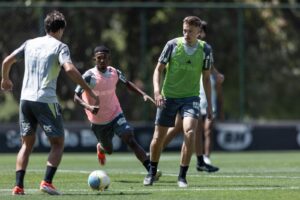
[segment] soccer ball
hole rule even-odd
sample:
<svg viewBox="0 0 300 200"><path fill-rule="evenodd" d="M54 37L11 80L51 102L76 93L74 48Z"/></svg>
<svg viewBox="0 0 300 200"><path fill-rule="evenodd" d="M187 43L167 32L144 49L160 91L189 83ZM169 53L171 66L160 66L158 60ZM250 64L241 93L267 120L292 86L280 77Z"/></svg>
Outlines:
<svg viewBox="0 0 300 200"><path fill-rule="evenodd" d="M102 191L109 188L110 183L110 179L108 175L107 175L105 171L101 170L95 170L89 174L88 181L88 185L89 185L91 189L95 190Z"/></svg>

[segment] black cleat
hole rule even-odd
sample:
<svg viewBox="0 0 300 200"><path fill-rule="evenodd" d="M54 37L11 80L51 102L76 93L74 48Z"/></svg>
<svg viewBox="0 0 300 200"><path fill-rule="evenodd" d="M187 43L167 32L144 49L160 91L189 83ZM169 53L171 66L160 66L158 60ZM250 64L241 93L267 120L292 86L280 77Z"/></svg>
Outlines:
<svg viewBox="0 0 300 200"><path fill-rule="evenodd" d="M211 165L204 163L201 165L197 164L197 168L196 166L197 171L205 171L209 173L215 172L219 171L219 168L212 165Z"/></svg>

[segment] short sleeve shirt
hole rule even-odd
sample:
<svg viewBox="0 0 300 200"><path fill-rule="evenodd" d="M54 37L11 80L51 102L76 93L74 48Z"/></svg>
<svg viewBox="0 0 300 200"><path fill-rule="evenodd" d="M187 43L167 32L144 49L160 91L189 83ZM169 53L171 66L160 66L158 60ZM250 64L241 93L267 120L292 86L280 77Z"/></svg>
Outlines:
<svg viewBox="0 0 300 200"><path fill-rule="evenodd" d="M33 39L28 40L24 43L17 49L12 54L18 59L24 58L25 69L24 74L21 96L21 100L27 100L48 103L58 103L56 92L57 78L61 69L61 66L66 63L72 63L70 56L70 52L68 46L60 41L49 35L44 36Z"/></svg>

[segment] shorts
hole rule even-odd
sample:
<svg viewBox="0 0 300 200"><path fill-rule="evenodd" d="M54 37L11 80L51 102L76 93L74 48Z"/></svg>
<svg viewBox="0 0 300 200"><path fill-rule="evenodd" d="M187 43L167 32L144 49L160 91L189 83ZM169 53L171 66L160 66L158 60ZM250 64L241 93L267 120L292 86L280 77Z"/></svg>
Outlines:
<svg viewBox="0 0 300 200"><path fill-rule="evenodd" d="M200 114L199 97L195 96L197 97L177 98L166 98L165 101L165 106L161 108L157 108L156 118L155 123L155 125L158 125L168 127L174 127L175 123L176 115L178 112L183 118L186 117L191 117L197 119L198 119Z"/></svg>
<svg viewBox="0 0 300 200"><path fill-rule="evenodd" d="M37 127L38 123L48 137L64 137L64 133L63 122L60 105L57 103L47 103L37 102L25 100L21 100L20 104L19 115L20 132L21 136L26 136L32 134L36 132Z"/></svg>
<svg viewBox="0 0 300 200"><path fill-rule="evenodd" d="M95 135L98 141L104 149L108 150L112 150L113 146L112 141L114 134L118 135L120 137L125 134L133 134L133 129L128 123L123 113L122 113L117 116L117 117L107 124L103 125L93 124L91 124L91 128Z"/></svg>

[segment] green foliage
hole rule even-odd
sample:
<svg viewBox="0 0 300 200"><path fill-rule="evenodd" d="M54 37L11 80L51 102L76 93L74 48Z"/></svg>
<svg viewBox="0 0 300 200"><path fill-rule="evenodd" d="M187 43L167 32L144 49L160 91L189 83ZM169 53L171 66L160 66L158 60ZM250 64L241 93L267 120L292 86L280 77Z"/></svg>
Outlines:
<svg viewBox="0 0 300 200"><path fill-rule="evenodd" d="M226 117L230 120L240 119L240 66L239 53L243 51L242 60L245 67L243 72L245 80L244 93L245 102L244 106L245 118L270 120L275 119L299 119L300 108L297 101L300 97L299 70L300 61L299 56L299 7L251 7L251 0L248 7L242 7L246 4L225 3L221 4L208 4L216 7L202 7L201 3L189 8L177 7L154 7L150 8L130 7L124 8L114 7L73 7L76 2L68 7L60 7L60 3L56 2L56 7L18 7L0 8L1 29L0 34L0 57L3 58L27 39L43 34L43 19L46 13L54 8L64 12L68 22L63 41L69 45L73 61L81 73L93 66L94 62L92 58L94 47L103 43L112 49L112 65L118 67L125 72L128 79L138 83L148 94L153 95L152 82L152 74L158 58L166 42L171 39L182 35L182 19L188 15L196 15L208 22L208 29L207 42L213 46L216 66L225 76L224 91ZM128 92L122 86L117 90L123 108L128 119L138 121L142 120L153 121L155 114L155 108L148 103L144 103L141 98ZM73 98L75 85L62 73L58 82L58 94L63 106ZM13 67L11 75L15 85L14 98L18 101L20 95L21 79L23 72L23 64L20 62ZM65 117L66 120L82 120L81 108L73 105L66 107L68 113ZM243 40L239 39L238 31L240 16L238 11L242 11L243 22L242 26ZM244 43L244 49L240 49L240 43ZM13 118L17 113L9 115Z"/></svg>
<svg viewBox="0 0 300 200"><path fill-rule="evenodd" d="M1 122L8 122L12 120L17 121L18 121L18 108L19 108L18 104L14 98L11 93L4 93L0 95L2 96L1 98L0 105L1 109L0 116Z"/></svg>

